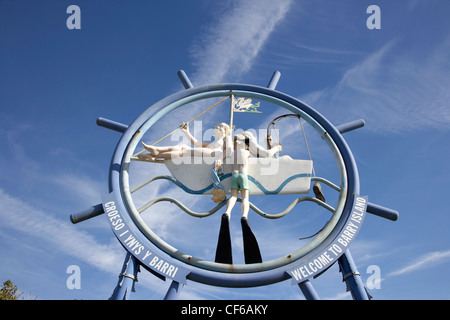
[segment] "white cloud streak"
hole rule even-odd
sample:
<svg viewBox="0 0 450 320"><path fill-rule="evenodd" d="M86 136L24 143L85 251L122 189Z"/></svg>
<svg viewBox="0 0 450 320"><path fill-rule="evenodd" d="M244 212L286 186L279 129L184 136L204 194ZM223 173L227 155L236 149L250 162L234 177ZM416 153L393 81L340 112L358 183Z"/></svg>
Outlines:
<svg viewBox="0 0 450 320"><path fill-rule="evenodd" d="M366 119L366 129L378 132L410 132L414 130L427 128L443 130L447 129L450 123L450 110L448 103L450 96L448 89L450 85L450 65L447 54L450 50L450 38L444 41L434 49L430 55L424 58L400 51L400 41L391 41L361 62L348 70L334 88L328 88L304 95L301 99L319 108L325 108L332 114L327 117L334 119L337 124L360 118Z"/></svg>
<svg viewBox="0 0 450 320"><path fill-rule="evenodd" d="M120 266L123 256L116 246L107 245L98 243L94 237L83 231L77 230L71 226L68 217L66 222L56 218L51 213L46 213L19 199L11 196L0 189L0 204L2 208L0 212L0 216L3 222L1 228L8 228L8 232L12 230L22 232L37 239L44 241L47 246L49 253L56 250L84 261L105 271L116 270L118 265Z"/></svg>
<svg viewBox="0 0 450 320"><path fill-rule="evenodd" d="M3 221L0 229L5 237L10 237L20 241L22 232L27 237L33 239L33 243L23 243L30 251L39 247L42 255L42 261L45 261L47 255L69 256L77 259L103 272L114 275L118 275L126 253L112 235L110 243L101 243L94 236L87 232L77 228L70 223L68 218L65 220L57 219L54 214L44 212L30 204L8 194L4 190L0 189L0 219ZM139 284L145 287L156 294L160 294L165 291L167 287L167 283L161 281L155 277L146 275L140 278ZM191 299L199 299L195 293L188 292L182 296ZM111 292L114 287L115 283L111 283Z"/></svg>
<svg viewBox="0 0 450 320"><path fill-rule="evenodd" d="M85 175L75 174L69 173L65 173L57 176L52 176L48 177L51 183L65 191L70 195L71 200L78 200L82 203L89 203L93 205L100 203L102 194L106 194L107 186L104 182L97 179L93 179Z"/></svg>
<svg viewBox="0 0 450 320"><path fill-rule="evenodd" d="M408 265L402 268L388 274L388 276L397 276L409 273L414 272L428 268L432 268L436 266L441 263L443 263L450 260L450 249L445 251L440 251L430 252L421 256L416 260L412 262Z"/></svg>
<svg viewBox="0 0 450 320"><path fill-rule="evenodd" d="M257 1L251 1L232 1L230 7L222 11L215 24L208 27L191 49L191 54L196 71L193 77L194 85L200 85L223 82L229 77L235 79L250 70L258 54L275 28L283 19L288 11L292 0L269 1L271 0Z"/></svg>

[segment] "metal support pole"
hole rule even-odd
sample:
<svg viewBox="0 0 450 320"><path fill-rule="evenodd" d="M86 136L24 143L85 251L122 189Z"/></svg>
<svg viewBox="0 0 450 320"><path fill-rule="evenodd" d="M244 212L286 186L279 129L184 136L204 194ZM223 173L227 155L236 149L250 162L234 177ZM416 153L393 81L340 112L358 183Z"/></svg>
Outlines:
<svg viewBox="0 0 450 320"><path fill-rule="evenodd" d="M122 270L119 276L119 280L115 289L114 290L110 300L127 300L129 292L134 292L134 285L137 280L138 263L134 256L133 257L128 251L123 265Z"/></svg>
<svg viewBox="0 0 450 320"><path fill-rule="evenodd" d="M318 300L320 299L317 293L309 280L306 280L306 281L299 283L298 284L301 290L304 295L306 300Z"/></svg>
<svg viewBox="0 0 450 320"><path fill-rule="evenodd" d="M188 77L184 70L179 70L177 74L180 79L182 83L185 88L185 89L189 89L194 87L192 83Z"/></svg>
<svg viewBox="0 0 450 320"><path fill-rule="evenodd" d="M357 269L349 250L347 250L338 260L339 265L343 276L343 281L345 281L348 289L351 293L354 300L369 300L368 294L361 279L361 277Z"/></svg>
<svg viewBox="0 0 450 320"><path fill-rule="evenodd" d="M97 122L97 125L115 131L122 133L123 133L128 129L128 125L123 124L118 122L113 121L105 118L99 117L96 122Z"/></svg>
<svg viewBox="0 0 450 320"><path fill-rule="evenodd" d="M336 125L336 129L342 134L356 129L362 128L365 124L365 121L362 119L358 120L357 120L347 123L337 126Z"/></svg>
<svg viewBox="0 0 450 320"><path fill-rule="evenodd" d="M73 214L70 215L70 219L73 224L75 224L86 220L95 217L104 213L103 207L101 203L97 205L93 206L83 211Z"/></svg>
<svg viewBox="0 0 450 320"><path fill-rule="evenodd" d="M230 136L232 136L233 130L233 123L234 111L234 107L235 99L233 94L231 95L230 108L230 118L229 122Z"/></svg>
<svg viewBox="0 0 450 320"><path fill-rule="evenodd" d="M369 202L367 205L367 212L384 218L394 221L398 220L399 216L399 213L395 210L383 207Z"/></svg>
<svg viewBox="0 0 450 320"><path fill-rule="evenodd" d="M272 76L267 87L272 90L276 90L275 89L281 76L281 73L279 71L275 71Z"/></svg>
<svg viewBox="0 0 450 320"><path fill-rule="evenodd" d="M164 298L164 300L176 300L177 296L178 296L179 292L183 286L183 285L173 280Z"/></svg>

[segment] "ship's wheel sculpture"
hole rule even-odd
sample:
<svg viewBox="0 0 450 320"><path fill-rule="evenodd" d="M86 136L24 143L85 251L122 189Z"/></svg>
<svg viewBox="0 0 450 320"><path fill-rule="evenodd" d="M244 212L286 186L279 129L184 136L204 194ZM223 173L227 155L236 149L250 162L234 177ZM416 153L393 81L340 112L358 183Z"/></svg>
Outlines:
<svg viewBox="0 0 450 320"><path fill-rule="evenodd" d="M362 226L366 212L395 221L399 212L368 202L368 196L361 196L358 170L353 156L342 134L365 125L362 119L335 127L315 110L297 99L275 90L280 77L279 71L274 73L267 87L242 84L222 84L194 87L185 72L178 72L185 89L159 101L145 111L129 126L102 118L97 119L98 125L120 132L122 136L114 152L109 170L109 194L104 196L102 203L71 216L71 221L75 223L104 214L117 238L126 250L127 256L111 299L125 299L134 286L139 268L144 268L159 278L171 281L165 299L174 299L188 280L220 287L250 287L267 285L290 279L293 284L298 284L306 299L319 299L310 280L319 276L337 261L345 282L354 299L366 299L370 298L350 254L349 247ZM264 257L263 234L256 235L250 227L258 216L276 223L289 216L300 215L301 206L308 204L324 212L319 214L325 221L313 234L299 236L288 247L290 252L279 251L279 256ZM182 237L184 242L169 243L168 236L158 228L158 221L164 221L167 210L163 206L175 207L179 212L176 224L191 219L186 225L192 226L192 220L199 221L220 211L222 215L213 237L203 243L188 244L190 237ZM275 118L266 125L266 134L258 139L258 131L247 128L237 130L234 125L239 117L236 112L261 113L260 109L268 110ZM237 201L242 209L241 223L245 264L234 258L230 230L231 211ZM330 156L335 173L329 178L320 176L309 147L320 143ZM214 141L205 143L191 134L189 125L195 124L194 120L210 126L209 137ZM209 209L202 212L194 211L190 205L175 199L172 194L181 194L202 200L193 202ZM279 208L278 212L266 212L252 201L254 196L270 200L272 208ZM293 143L279 141L284 128L292 128L292 120L296 123L298 133L289 135ZM190 116L173 128L170 123L185 116ZM182 232L187 235L202 232L193 228ZM186 137L187 144L178 143L175 137ZM200 245L209 246L209 250L197 250ZM209 256L198 256L205 251L210 252ZM289 125L281 125L283 121L291 121ZM302 149L303 153L300 157L296 149ZM158 204L160 209L151 211ZM156 187L154 183L166 183ZM286 197L272 202L277 197Z"/></svg>

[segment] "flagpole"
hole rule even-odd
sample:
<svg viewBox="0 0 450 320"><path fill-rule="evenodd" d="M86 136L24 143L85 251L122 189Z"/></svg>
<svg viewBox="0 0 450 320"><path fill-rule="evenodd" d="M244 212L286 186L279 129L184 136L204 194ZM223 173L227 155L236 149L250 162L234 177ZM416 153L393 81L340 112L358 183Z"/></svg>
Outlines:
<svg viewBox="0 0 450 320"><path fill-rule="evenodd" d="M232 136L233 128L233 122L234 106L234 96L232 93L231 97L230 110L230 125L229 123L230 131L230 136Z"/></svg>

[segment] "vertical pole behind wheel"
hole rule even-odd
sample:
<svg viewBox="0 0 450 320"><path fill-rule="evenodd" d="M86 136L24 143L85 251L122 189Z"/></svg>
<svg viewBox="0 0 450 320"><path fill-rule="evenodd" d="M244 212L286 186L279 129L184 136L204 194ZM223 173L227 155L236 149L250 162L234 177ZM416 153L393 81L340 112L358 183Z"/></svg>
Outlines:
<svg viewBox="0 0 450 320"><path fill-rule="evenodd" d="M354 300L369 300L369 297L365 287L364 286L359 273L354 262L349 250L347 250L338 260L341 271L343 275L343 280L346 282L347 286L351 293Z"/></svg>
<svg viewBox="0 0 450 320"><path fill-rule="evenodd" d="M317 293L309 280L306 280L306 281L299 283L298 284L301 290L304 295L306 300L318 300L320 299Z"/></svg>
<svg viewBox="0 0 450 320"><path fill-rule="evenodd" d="M179 285L181 284L175 281L172 281L172 282L164 298L164 300L175 300L177 297L183 285Z"/></svg>
<svg viewBox="0 0 450 320"><path fill-rule="evenodd" d="M119 276L119 280L115 289L110 299L111 300L127 300L129 292L134 291L134 284L136 280L137 276L138 268L138 263L134 257L128 251L123 265L122 270Z"/></svg>

